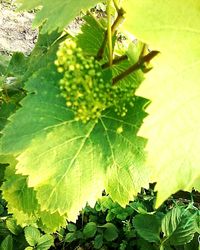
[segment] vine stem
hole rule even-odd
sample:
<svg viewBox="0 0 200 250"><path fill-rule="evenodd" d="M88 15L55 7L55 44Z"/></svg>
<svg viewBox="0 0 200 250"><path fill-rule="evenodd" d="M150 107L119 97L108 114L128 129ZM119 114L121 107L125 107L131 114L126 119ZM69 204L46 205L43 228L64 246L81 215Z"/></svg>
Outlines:
<svg viewBox="0 0 200 250"><path fill-rule="evenodd" d="M113 0L108 0L107 5L107 37L108 41L109 53L109 66L112 66L113 57L112 44L112 25L111 21L112 23L111 16L111 1Z"/></svg>
<svg viewBox="0 0 200 250"><path fill-rule="evenodd" d="M117 31L118 26L123 22L124 18L125 11L121 8L119 8L115 6L115 7L117 11L117 17L111 27L111 36L113 37ZM96 58L97 60L101 60L103 56L105 48L107 44L108 38L108 30L106 30L105 33L104 38L102 42L102 44L97 54ZM113 57L113 51L112 52L112 59ZM111 37L111 41L112 43L112 39ZM113 48L111 49L113 50ZM110 22L111 24L111 21ZM108 64L109 66L109 63Z"/></svg>
<svg viewBox="0 0 200 250"><path fill-rule="evenodd" d="M123 55L117 58L113 59L113 65L115 65L119 63L128 59L128 56L127 55ZM109 62L107 62L102 65L102 69L105 69L109 67Z"/></svg>
<svg viewBox="0 0 200 250"><path fill-rule="evenodd" d="M152 51L150 52L146 55L140 58L135 64L131 66L126 70L124 71L120 74L114 78L113 79L113 85L114 85L121 80L135 71L141 68L145 62L149 62L156 56L161 52L158 51Z"/></svg>

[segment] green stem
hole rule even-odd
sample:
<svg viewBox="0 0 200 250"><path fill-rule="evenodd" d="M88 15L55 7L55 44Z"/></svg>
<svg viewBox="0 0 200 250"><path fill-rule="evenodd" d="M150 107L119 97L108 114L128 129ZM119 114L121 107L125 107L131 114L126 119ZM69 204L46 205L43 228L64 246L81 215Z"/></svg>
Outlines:
<svg viewBox="0 0 200 250"><path fill-rule="evenodd" d="M114 5L116 10L117 10L118 13L119 9L119 8L116 0L113 0Z"/></svg>
<svg viewBox="0 0 200 250"><path fill-rule="evenodd" d="M112 26L111 22L112 24L111 17L111 0L108 0L107 5L107 37L108 41L109 53L109 66L112 66L113 57L112 40Z"/></svg>
<svg viewBox="0 0 200 250"><path fill-rule="evenodd" d="M122 8L119 8L115 6L115 7L117 11L117 17L112 25L111 29L111 33L113 33L110 35L114 36L116 32L118 27L122 22L124 20L124 16L125 12ZM96 60L100 60L104 57L103 56L105 49L108 39L107 40L108 36L108 30L106 30L105 33L104 38L102 42L102 44L98 52L96 58L98 59Z"/></svg>

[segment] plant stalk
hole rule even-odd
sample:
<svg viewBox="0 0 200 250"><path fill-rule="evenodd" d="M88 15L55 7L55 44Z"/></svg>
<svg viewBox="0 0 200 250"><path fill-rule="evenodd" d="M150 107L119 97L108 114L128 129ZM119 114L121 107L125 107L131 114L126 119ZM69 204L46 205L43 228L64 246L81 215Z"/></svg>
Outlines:
<svg viewBox="0 0 200 250"><path fill-rule="evenodd" d="M116 32L118 27L122 22L124 20L124 16L125 12L122 8L119 8L115 6L115 7L117 11L117 16L111 28L111 33L113 34L111 34L113 37ZM103 56L105 49L108 39L108 30L105 31L104 39L100 48L97 54L97 60L101 60ZM112 38L111 39L112 41Z"/></svg>
<svg viewBox="0 0 200 250"><path fill-rule="evenodd" d="M111 15L111 0L108 0L107 7L107 37L108 41L109 55L109 64L110 68L112 66L113 56L112 41L112 26L111 22L112 24Z"/></svg>
<svg viewBox="0 0 200 250"><path fill-rule="evenodd" d="M123 79L130 74L137 70L141 68L145 62L150 62L154 57L160 53L159 51L152 51L150 52L146 55L142 57L138 60L138 62L131 66L126 70L114 78L113 79L113 85L114 85L118 82Z"/></svg>
<svg viewBox="0 0 200 250"><path fill-rule="evenodd" d="M113 65L115 65L119 63L128 59L128 56L127 55L123 55L117 58L113 59ZM102 65L102 69L105 69L109 67L109 62L106 62L106 63Z"/></svg>

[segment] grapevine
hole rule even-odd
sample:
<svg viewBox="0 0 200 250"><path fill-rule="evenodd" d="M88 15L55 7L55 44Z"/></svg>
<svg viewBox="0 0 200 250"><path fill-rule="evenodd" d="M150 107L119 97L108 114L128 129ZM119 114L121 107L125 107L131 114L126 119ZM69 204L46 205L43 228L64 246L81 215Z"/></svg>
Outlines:
<svg viewBox="0 0 200 250"><path fill-rule="evenodd" d="M144 249L165 249L178 246L198 248L199 221L199 201L196 190L200 190L199 162L200 140L199 132L200 122L199 44L200 36L199 1L189 0L184 2L171 0L166 3L161 0L149 0L137 1L106 0L103 5L103 15L98 15L95 11L98 0L69 0L41 1L17 0L22 4L21 9L33 9L36 16L34 24L38 29L39 33L36 45L29 56L17 52L7 59L0 59L0 164L1 168L0 175L0 229L4 222L10 231L8 237L0 236L0 248L6 249L5 244L20 237L14 229L14 225L23 227L21 232L25 234L23 246L27 249L54 249L53 242L57 248L75 249L76 242L82 247L100 249L105 246L109 249L130 249L134 247ZM71 30L73 19L81 18L81 30L76 33ZM193 191L185 197L176 195L178 190ZM21 250L16 243L16 249Z"/></svg>

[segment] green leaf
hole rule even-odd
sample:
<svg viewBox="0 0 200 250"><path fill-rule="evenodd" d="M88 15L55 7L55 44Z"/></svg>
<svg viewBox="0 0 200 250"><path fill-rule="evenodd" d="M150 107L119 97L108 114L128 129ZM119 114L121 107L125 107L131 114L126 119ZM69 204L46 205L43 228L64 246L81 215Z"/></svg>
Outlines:
<svg viewBox="0 0 200 250"><path fill-rule="evenodd" d="M141 70L138 70L128 75L124 78L117 84L120 84L122 86L133 86L133 91L135 91L139 86L144 79L144 78L143 74ZM136 63L136 61L132 64L131 65L131 61L127 60L129 59L122 61L122 62L112 66L112 69L113 77L119 76L118 75L126 70L132 65L135 63Z"/></svg>
<svg viewBox="0 0 200 250"><path fill-rule="evenodd" d="M83 230L84 237L87 239L87 238L91 238L95 236L93 235L95 235L97 230L97 226L95 222L90 222L88 223L87 223Z"/></svg>
<svg viewBox="0 0 200 250"><path fill-rule="evenodd" d="M196 229L196 231L199 235L200 233L200 211L197 212L195 227Z"/></svg>
<svg viewBox="0 0 200 250"><path fill-rule="evenodd" d="M27 177L15 174L15 166L16 162L13 162L6 170L6 174L5 176L6 180L3 184L1 188L3 197L8 203L8 211L13 214L15 219L17 220L17 224L21 225L23 227L37 222L41 229L47 233L54 232L61 227L66 225L66 216L61 216L56 212L52 214L47 211L41 211L37 200L35 191L27 186ZM1 157L3 162L8 162L8 156L6 160ZM11 162L15 160L10 159Z"/></svg>
<svg viewBox="0 0 200 250"><path fill-rule="evenodd" d="M8 235L2 242L0 246L0 250L13 250L13 239L11 235Z"/></svg>
<svg viewBox="0 0 200 250"><path fill-rule="evenodd" d="M137 239L137 248L138 246L140 250L148 250L146 249L151 250L157 250L158 248L153 246L152 243L147 242L147 241L142 238L138 238L140 239ZM159 250L163 250L161 247ZM169 249L163 249L165 250L169 250ZM170 250L173 250L171 248Z"/></svg>
<svg viewBox="0 0 200 250"><path fill-rule="evenodd" d="M61 227L65 227L66 225L66 215L61 216L58 212L52 213L51 213L48 211L41 211L41 209L38 213L38 216L40 216L42 224L38 224L46 233L50 233L55 232L55 231L60 229Z"/></svg>
<svg viewBox="0 0 200 250"><path fill-rule="evenodd" d="M47 66L48 64L53 62L56 58L56 52L58 48L59 42L61 42L63 38L61 35L61 32L60 32L55 31L50 34L44 33L46 34L43 34L39 33L38 39L36 44L33 50L28 59L27 66L27 70L24 72L23 81L27 81L28 78L33 74L42 68Z"/></svg>
<svg viewBox="0 0 200 250"><path fill-rule="evenodd" d="M112 223L107 223L104 225L100 227L105 228L106 228L103 234L103 237L108 241L114 241L118 236L118 230L116 226Z"/></svg>
<svg viewBox="0 0 200 250"><path fill-rule="evenodd" d="M161 223L161 219L158 216L154 215L146 214L137 214L133 219L133 224L136 229L138 233L141 237L149 242L152 242L159 243L160 241Z"/></svg>
<svg viewBox="0 0 200 250"><path fill-rule="evenodd" d="M187 244L184 245L184 250L194 250L195 249L200 250L200 243L199 234L196 233L194 236L193 240Z"/></svg>
<svg viewBox="0 0 200 250"><path fill-rule="evenodd" d="M6 168L5 176L6 180L3 184L1 188L3 197L8 203L8 204L12 204L13 207L18 210L28 214L32 214L37 210L38 206L37 199L36 201L35 191L31 188L27 188L27 178L24 176L15 174L15 170L12 165Z"/></svg>
<svg viewBox="0 0 200 250"><path fill-rule="evenodd" d="M78 47L81 47L86 55L91 56L96 56L100 47L101 47L102 43L103 43L105 30L101 24L93 17L88 15L85 15L83 18L85 22L82 26L81 29L81 33L76 36L77 42Z"/></svg>
<svg viewBox="0 0 200 250"><path fill-rule="evenodd" d="M45 234L44 236L43 234L43 236L39 238L37 246L37 250L48 250L52 245L53 247L54 241L54 239L52 235Z"/></svg>
<svg viewBox="0 0 200 250"><path fill-rule="evenodd" d="M71 232L75 232L77 229L76 225L71 223L70 222L67 226L67 229Z"/></svg>
<svg viewBox="0 0 200 250"><path fill-rule="evenodd" d="M7 122L8 117L16 110L16 105L12 103L5 103L5 102L1 104L0 107L0 133L1 131L4 127Z"/></svg>
<svg viewBox="0 0 200 250"><path fill-rule="evenodd" d="M96 236L94 240L94 249L100 249L102 247L103 243L103 236L100 234Z"/></svg>
<svg viewBox="0 0 200 250"><path fill-rule="evenodd" d="M60 96L60 92L58 84L60 76L56 74L54 66L42 70L33 76L26 84L26 89L29 93L25 99L21 102L22 108L17 111L10 119L11 121L3 131L2 144L2 153L13 153L18 155L17 174L28 175L28 187L33 187L42 210L52 213L58 212L61 215L67 215L69 220L75 220L79 212L85 205L87 201L93 205L101 194L102 190L106 188L114 200L125 206L138 192L142 186L147 186L148 180L148 172L141 166L146 153L142 152L146 142L143 138L135 136L146 114L143 110L146 100L142 98L136 98L134 107L129 109L129 111L125 117L117 116L112 109L105 111L98 123L91 121L86 124L81 123L74 120L74 114L66 107L64 98ZM122 128L119 133L118 127Z"/></svg>
<svg viewBox="0 0 200 250"><path fill-rule="evenodd" d="M0 233L1 237L5 237L9 235L10 233L6 226L6 225L5 221L1 220L0 223Z"/></svg>
<svg viewBox="0 0 200 250"><path fill-rule="evenodd" d="M32 249L34 248L29 246L24 249L26 250L34 250Z"/></svg>
<svg viewBox="0 0 200 250"><path fill-rule="evenodd" d="M41 8L36 14L36 16L33 23L34 27L37 27L44 23L43 27L42 28L42 33L49 32L49 33L58 28L59 30L60 31L74 19L80 13L81 9L87 9L93 6L99 2L99 0L85 0L80 2L79 0L69 0L65 1L61 0L57 0L53 1L49 0L31 0L33 1L25 0L18 0L19 3L22 3L20 10L29 10L35 8L39 6L42 6L42 10Z"/></svg>
<svg viewBox="0 0 200 250"><path fill-rule="evenodd" d="M185 209L185 208L177 206L178 207L175 207L170 211L166 214L162 221L162 230L164 234L164 236L171 245L182 245L187 243L191 241L193 238L196 231L195 228L195 224L196 214L193 214L188 211L190 210Z"/></svg>
<svg viewBox="0 0 200 250"><path fill-rule="evenodd" d="M126 26L130 32L133 32L136 37L149 44L150 48L161 51L159 56L153 60L154 68L146 75L146 79L141 86L137 94L149 98L152 102L147 110L149 114L140 130L139 135L149 138L147 146L148 156L147 164L151 169L152 176L151 181L157 183L158 196L156 204L156 208L167 198L173 193L179 190L190 190L200 178L199 166L200 158L200 135L199 131L200 125L200 118L199 114L200 106L200 93L199 67L200 49L200 22L199 13L200 3L198 0L176 1L170 0L166 2L162 1L147 0L140 1L136 0L126 1L125 6L127 10L127 19Z"/></svg>
<svg viewBox="0 0 200 250"><path fill-rule="evenodd" d="M72 242L76 240L77 238L76 233L74 232L70 233L67 233L65 237L65 242Z"/></svg>
<svg viewBox="0 0 200 250"><path fill-rule="evenodd" d="M10 60L10 56L6 55L4 55L0 54L0 76L5 75L6 75L8 65Z"/></svg>
<svg viewBox="0 0 200 250"><path fill-rule="evenodd" d="M13 218L8 218L6 221L6 225L10 232L14 234L14 235L18 235L22 230L22 228L18 225L17 224L15 219Z"/></svg>
<svg viewBox="0 0 200 250"><path fill-rule="evenodd" d="M19 52L15 52L12 57L9 63L7 71L10 74L8 75L16 76L14 77L19 76L21 77L23 75L27 68L27 65L28 57L26 57L23 53Z"/></svg>
<svg viewBox="0 0 200 250"><path fill-rule="evenodd" d="M31 246L37 246L35 245L39 242L40 236L40 232L37 228L30 226L28 228L27 226L24 230L26 240L29 244Z"/></svg>

